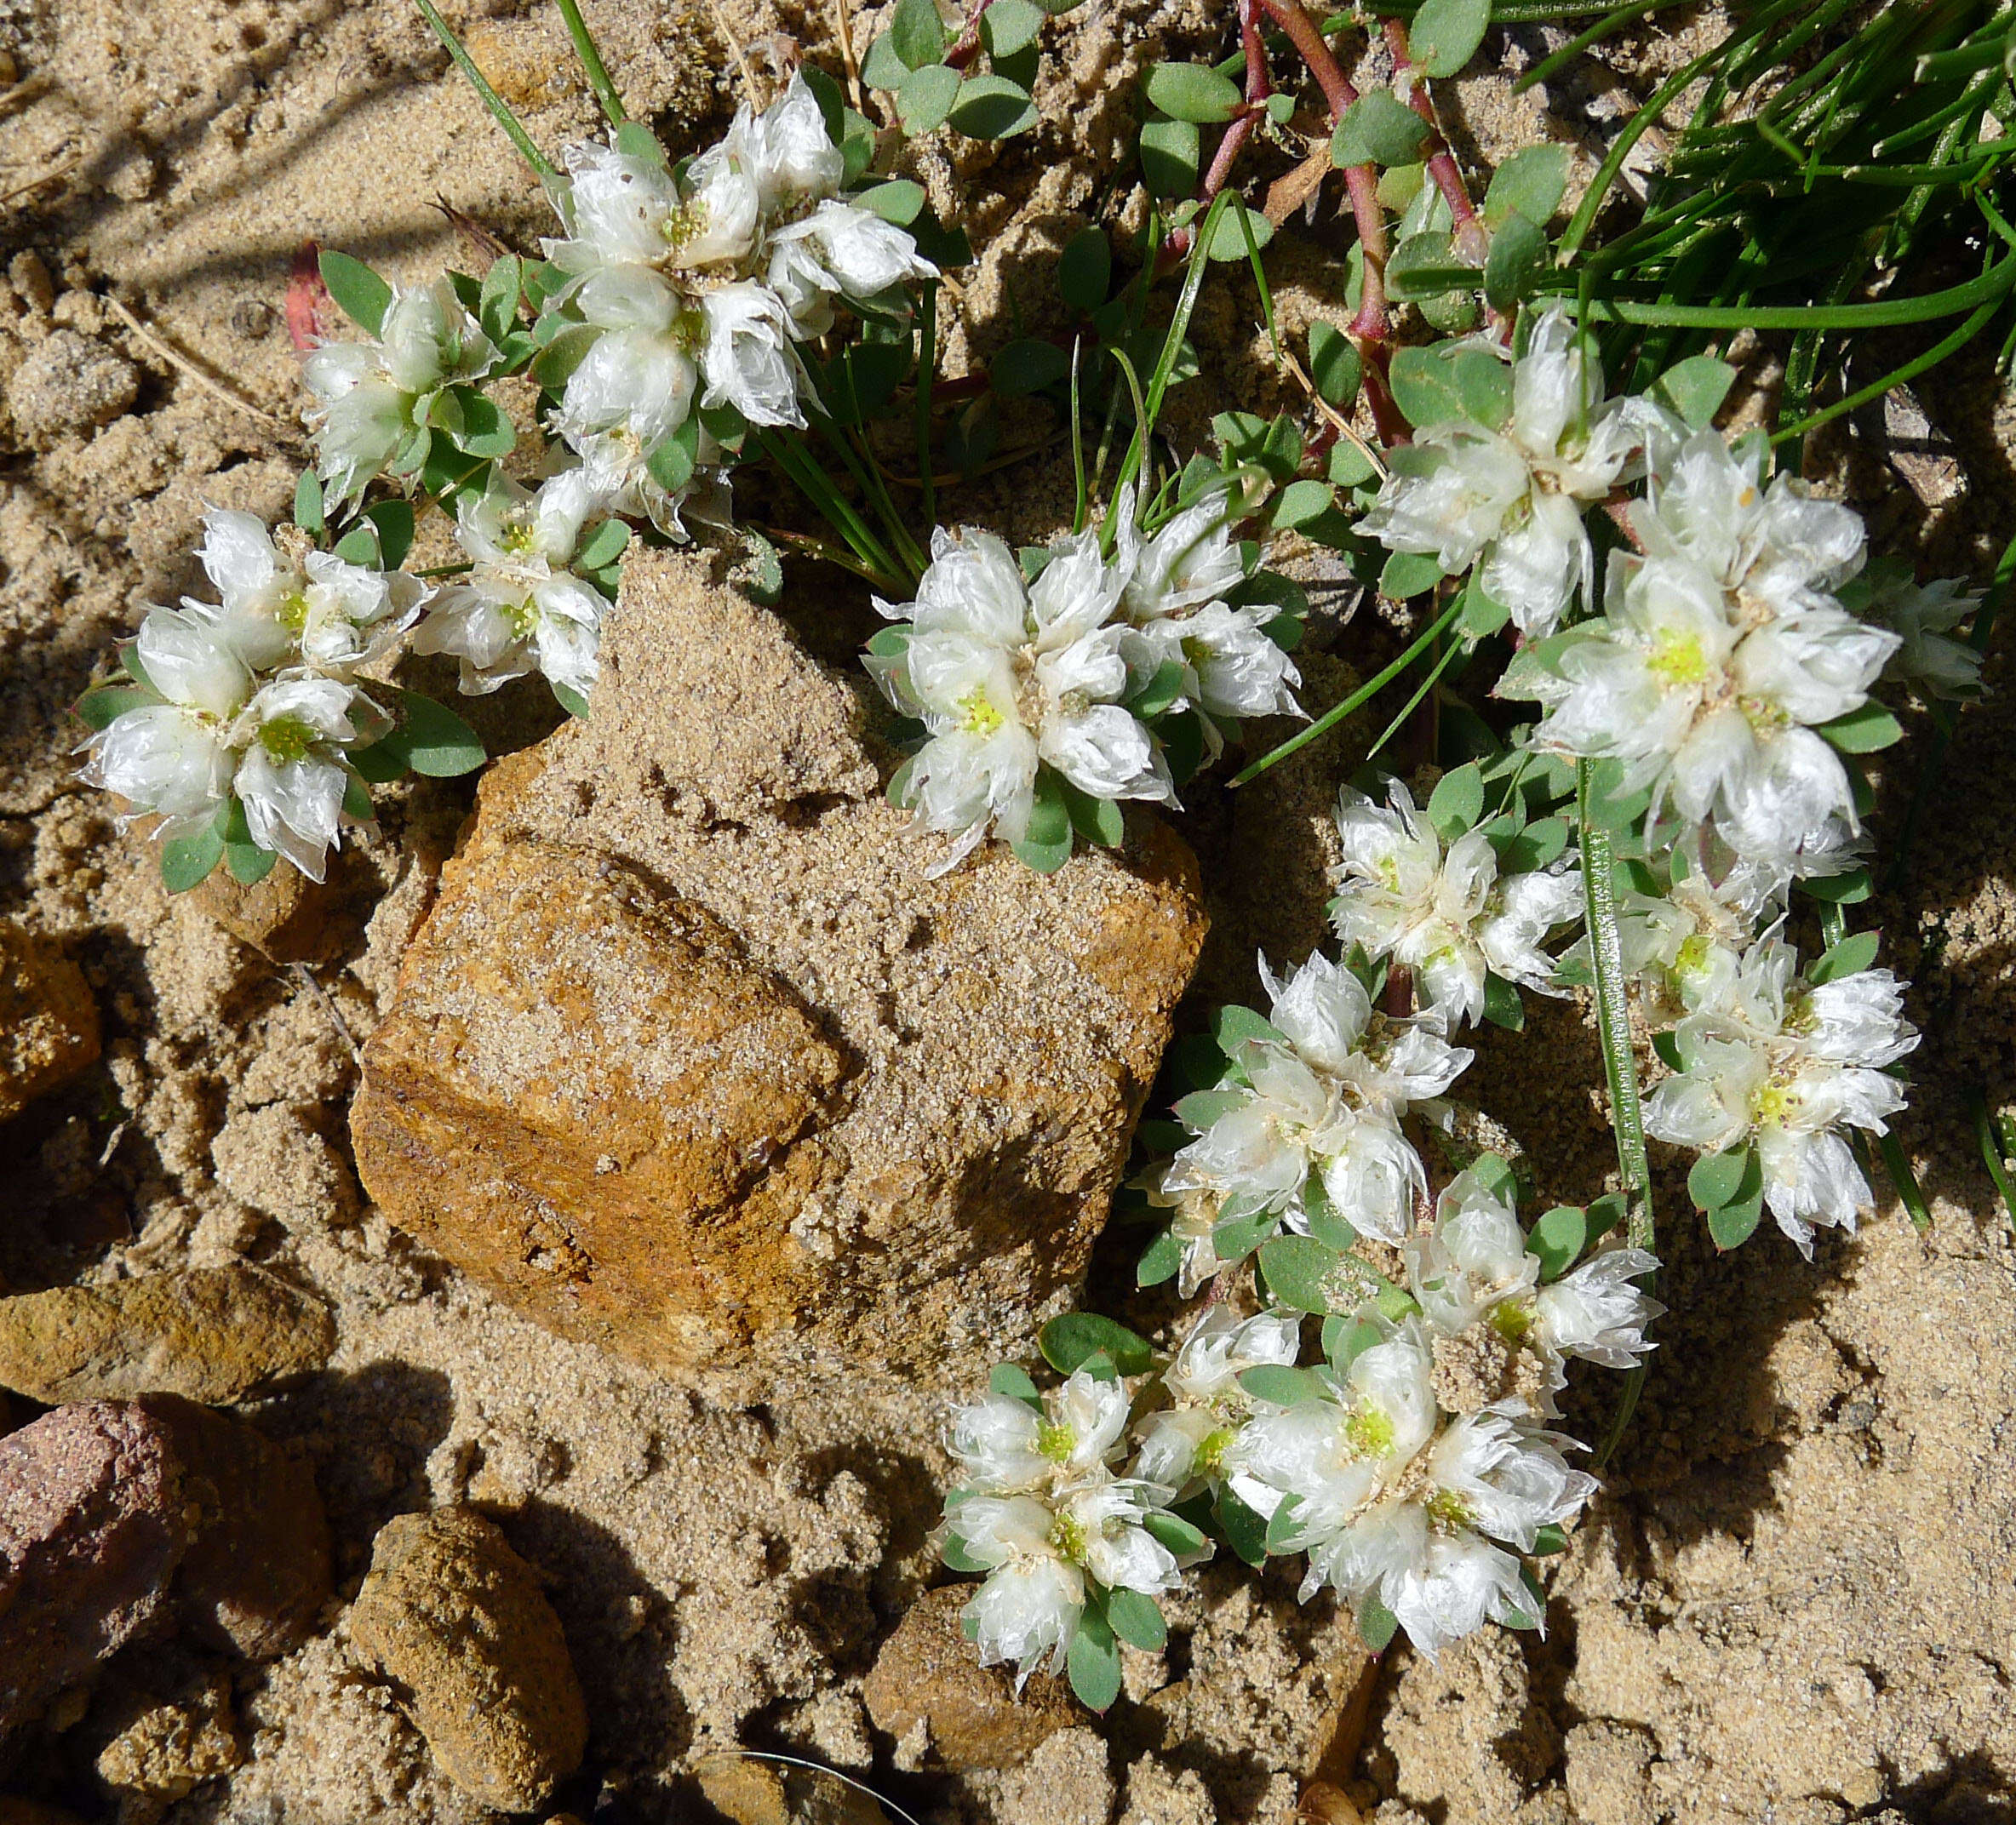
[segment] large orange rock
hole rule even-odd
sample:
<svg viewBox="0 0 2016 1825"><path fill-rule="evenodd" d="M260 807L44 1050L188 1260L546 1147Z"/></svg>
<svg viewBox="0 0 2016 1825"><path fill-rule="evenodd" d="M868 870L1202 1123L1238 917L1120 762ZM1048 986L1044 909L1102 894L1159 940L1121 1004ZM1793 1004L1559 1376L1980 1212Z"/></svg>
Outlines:
<svg viewBox="0 0 2016 1825"><path fill-rule="evenodd" d="M1037 1324L1065 1305L1086 1263L1205 932L1192 857L1166 827L1144 818L1119 855L1084 854L1049 878L989 850L936 882L924 877L942 839L913 837L879 787L895 758L873 739L863 687L824 671L774 617L718 583L706 558L638 553L609 630L593 716L491 769L474 822L404 963L391 1009L368 1045L352 1124L361 1180L387 1215L547 1325L657 1368L708 1368L759 1386L782 1373L845 1367L911 1372L959 1353L1022 1350Z"/></svg>

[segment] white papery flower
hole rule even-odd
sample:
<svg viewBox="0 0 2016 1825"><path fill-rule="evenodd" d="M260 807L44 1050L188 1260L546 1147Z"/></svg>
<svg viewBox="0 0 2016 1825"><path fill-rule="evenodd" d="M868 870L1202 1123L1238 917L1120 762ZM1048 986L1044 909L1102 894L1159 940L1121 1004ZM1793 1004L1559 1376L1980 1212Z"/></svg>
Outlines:
<svg viewBox="0 0 2016 1825"><path fill-rule="evenodd" d="M1629 1368L1654 1345L1645 1336L1647 1327L1666 1309L1631 1283L1658 1268L1658 1259L1644 1250L1621 1246L1592 1256L1558 1280L1541 1284L1541 1259L1530 1251L1513 1209L1474 1169L1459 1175L1440 1194L1433 1229L1407 1239L1405 1249L1408 1286L1430 1327L1453 1338L1481 1324L1510 1349L1532 1348L1546 1369L1549 1391L1566 1386L1566 1359L1576 1356L1615 1368Z"/></svg>
<svg viewBox="0 0 2016 1825"><path fill-rule="evenodd" d="M1426 1195L1426 1171L1399 1124L1411 1108L1437 1115L1436 1103L1473 1057L1419 1022L1393 1022L1374 1015L1366 990L1349 971L1317 953L1285 984L1260 960L1279 1040L1259 1038L1241 1046L1240 1061L1248 1081L1222 1087L1233 1102L1177 1154L1163 1178L1164 1193L1207 1192L1223 1202L1241 1199L1248 1210L1279 1211L1290 1230L1308 1233L1312 1181L1343 1218L1365 1234L1397 1244L1411 1222L1415 1199Z"/></svg>
<svg viewBox="0 0 2016 1825"><path fill-rule="evenodd" d="M1018 1667L1018 1685L1047 1658L1051 1672L1061 1671L1081 1619L1089 1579L1109 1590L1125 1588L1156 1597L1175 1588L1180 1576L1175 1557L1141 1525L1159 1506L1159 1492L1143 1485L1110 1479L1074 1485L1047 1502L1028 1495L969 1496L949 1510L938 1538L956 1540L968 1559L990 1574L961 1613L974 1629L982 1666L1011 1661Z"/></svg>
<svg viewBox="0 0 2016 1825"><path fill-rule="evenodd" d="M1858 708L1899 639L1828 603L1803 601L1793 563L1776 560L1748 575L1793 604L1749 626L1732 616L1737 597L1709 572L1681 558L1635 558L1613 555L1602 621L1588 625L1555 658L1554 668L1526 667L1519 689L1546 707L1535 745L1556 752L1623 762L1622 792L1652 788L1655 803L1693 824L1713 817L1723 838L1739 852L1788 859L1835 818L1853 826L1853 794L1837 752L1813 728Z"/></svg>
<svg viewBox="0 0 2016 1825"><path fill-rule="evenodd" d="M1871 565L1861 580L1853 606L1863 617L1899 635L1901 644L1885 667L1884 678L1933 697L1963 701L1979 695L1983 653L1968 641L1950 638L1954 629L1977 613L1983 594L1956 579L1940 579L1920 586L1906 565L1891 561Z"/></svg>
<svg viewBox="0 0 2016 1825"><path fill-rule="evenodd" d="M320 474L331 490L330 503L336 506L360 495L365 485L385 468L406 436L425 426L432 397L444 386L482 379L495 366L500 353L444 277L421 287L394 286L376 339L327 343L307 354L302 376L315 401L308 409Z"/></svg>
<svg viewBox="0 0 2016 1825"><path fill-rule="evenodd" d="M1678 1025L1674 1038L1684 1067L1659 1084L1646 1105L1646 1130L1658 1138L1710 1153L1754 1143L1763 1165L1765 1200L1782 1230L1810 1257L1814 1225L1854 1227L1858 1210L1871 1202L1871 1192L1841 1130L1851 1125L1880 1136L1905 1101L1902 1086L1884 1070L1916 1048L1920 1036L1902 1015L1902 986L1887 969L1856 971L1816 987L1797 978L1796 953L1774 935L1754 947L1723 991Z"/></svg>
<svg viewBox="0 0 2016 1825"><path fill-rule="evenodd" d="M1293 1366L1299 1353L1300 1320L1296 1313L1265 1313L1242 1320L1222 1302L1209 1307L1192 1328L1162 1378L1172 1405L1152 1413L1137 1428L1137 1450L1130 1472L1134 1479L1161 1487L1173 1502L1223 1474L1223 1456L1253 1405L1237 1379L1246 1369L1265 1365Z"/></svg>
<svg viewBox="0 0 2016 1825"><path fill-rule="evenodd" d="M1292 1501L1280 1544L1287 1552L1316 1548L1335 1537L1380 1496L1400 1486L1412 1462L1435 1433L1439 1410L1433 1389L1433 1356L1420 1319L1410 1317L1388 1337L1360 1353L1342 1376L1325 1367L1309 1372L1329 1387L1332 1395L1263 1414L1250 1421L1222 1456L1234 1493L1257 1513L1271 1519L1284 1502ZM1322 1582L1313 1573L1304 1599Z"/></svg>
<svg viewBox="0 0 2016 1825"><path fill-rule="evenodd" d="M1761 479L1766 446L1755 440L1738 452L1713 429L1698 432L1648 475L1646 501L1631 511L1632 527L1648 558L1674 559L1704 573L1731 598L1731 621L1745 629L1802 609L1836 606L1832 592L1860 569L1864 549L1863 523L1851 510L1837 503L1811 498L1797 479L1781 474L1766 486Z"/></svg>
<svg viewBox="0 0 2016 1825"><path fill-rule="evenodd" d="M1560 927L1582 916L1580 872L1559 862L1550 869L1500 877L1496 852L1482 832L1471 830L1445 846L1401 781L1389 779L1385 807L1349 787L1343 789L1336 816L1344 859L1332 872L1333 925L1345 944L1359 944L1372 959L1389 958L1412 972L1424 1015L1446 1027L1476 1022L1483 1012L1487 973L1544 993L1561 993L1544 944Z"/></svg>
<svg viewBox="0 0 2016 1825"><path fill-rule="evenodd" d="M600 433L626 432L647 455L683 426L690 414L701 378L687 335L640 328L610 331L596 340L566 382L554 426L575 446Z"/></svg>
<svg viewBox="0 0 2016 1825"><path fill-rule="evenodd" d="M327 850L338 843L348 777L343 752L360 735L351 713L358 695L355 687L337 678L284 678L262 687L236 719L230 739L243 752L234 782L254 843L288 858L306 877L318 883L324 879Z"/></svg>
<svg viewBox="0 0 2016 1825"><path fill-rule="evenodd" d="M1120 561L1130 571L1120 604L1120 616L1135 627L1143 627L1222 598L1245 579L1245 561L1228 525L1229 502L1224 489L1214 490L1171 518L1148 538L1141 537L1136 524L1137 486L1130 483L1118 506Z"/></svg>
<svg viewBox="0 0 2016 1825"><path fill-rule="evenodd" d="M833 324L837 299L866 302L907 280L935 278L938 269L919 254L909 232L859 204L835 199L821 202L808 217L776 231L770 238L766 282L780 300L800 338L822 335Z"/></svg>
<svg viewBox="0 0 2016 1825"><path fill-rule="evenodd" d="M1120 1455L1131 1401L1119 1382L1100 1380L1081 1369L1045 1395L1040 1413L1017 1397L996 1393L955 1410L948 1445L971 1487L987 1494L1012 1494L1055 1488L1104 1475L1108 1466Z"/></svg>
<svg viewBox="0 0 2016 1825"><path fill-rule="evenodd" d="M701 305L707 332L699 362L706 386L700 402L705 406L733 405L753 424L803 426L805 421L799 398L799 364L790 345L791 327L778 297L766 287L747 282L721 287L707 294Z"/></svg>
<svg viewBox="0 0 2016 1825"><path fill-rule="evenodd" d="M1512 411L1497 432L1462 421L1423 427L1407 454L1397 461L1359 527L1392 550L1435 555L1445 573L1458 575L1482 558L1480 581L1523 632L1538 637L1552 632L1572 602L1589 599L1594 582L1594 555L1582 518L1589 505L1606 497L1649 441L1669 436L1663 415L1639 400L1605 400L1601 370L1584 360L1574 323L1563 306L1551 302L1538 311L1527 352L1514 363ZM1482 339L1473 345L1503 354L1496 342Z"/></svg>
<svg viewBox="0 0 2016 1825"><path fill-rule="evenodd" d="M587 519L601 507L588 472L574 467L546 480L536 495L510 478L495 475L483 495L463 495L457 510L457 540L474 565L466 579L439 589L413 640L415 652L450 654L460 660L460 688L464 694L483 695L534 670L586 699L598 675L599 628L607 604L602 594L570 569Z"/></svg>
<svg viewBox="0 0 2016 1825"><path fill-rule="evenodd" d="M1176 802L1166 760L1144 726L1120 705L1128 680L1111 614L1125 578L1101 558L1096 529L1062 541L1034 586L1025 585L1014 554L994 535L970 529L956 538L941 529L933 535L932 558L911 604L875 604L887 618L910 621L910 635L901 655L868 664L894 707L924 721L929 738L914 760L911 776L915 827L952 834L952 852L928 872L945 873L993 830L1011 841L1021 841L1028 830L1040 762L1096 799Z"/></svg>

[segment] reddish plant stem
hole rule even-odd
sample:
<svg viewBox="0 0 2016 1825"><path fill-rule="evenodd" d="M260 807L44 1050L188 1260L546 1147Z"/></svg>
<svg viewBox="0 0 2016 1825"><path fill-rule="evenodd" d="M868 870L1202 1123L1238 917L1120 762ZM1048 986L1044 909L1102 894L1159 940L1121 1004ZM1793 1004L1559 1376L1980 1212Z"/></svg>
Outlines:
<svg viewBox="0 0 2016 1825"><path fill-rule="evenodd" d="M980 0L969 16L958 39L945 53L942 60L947 66L963 71L972 60L981 45L981 20L992 0Z"/></svg>
<svg viewBox="0 0 2016 1825"><path fill-rule="evenodd" d="M1397 83L1408 104L1429 130L1425 169L1450 209L1454 227L1453 237L1460 254L1474 253L1480 260L1488 245L1464 180L1440 127L1428 88L1426 72L1412 60L1405 22L1396 18L1383 21L1383 31L1395 60Z"/></svg>

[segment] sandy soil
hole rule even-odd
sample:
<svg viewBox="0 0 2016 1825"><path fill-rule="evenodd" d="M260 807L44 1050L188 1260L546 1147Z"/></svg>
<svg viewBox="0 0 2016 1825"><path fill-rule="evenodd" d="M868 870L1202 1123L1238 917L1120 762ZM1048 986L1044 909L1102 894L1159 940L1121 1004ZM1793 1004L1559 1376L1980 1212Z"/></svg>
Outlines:
<svg viewBox="0 0 2016 1825"><path fill-rule="evenodd" d="M369 1033L467 794L426 784L393 805L320 965L278 967L159 888L150 854L117 838L103 800L72 782L63 708L145 608L195 584L189 546L205 500L278 512L300 463L294 362L280 309L295 250L314 237L413 278L456 253L436 195L524 245L545 226L542 198L410 12L301 0L0 0L0 194L18 189L0 234L0 910L60 939L86 967L107 1023L104 1068L0 1134L0 1269L15 1290L248 1257L279 1266L331 1302L341 1339L330 1370L254 1416L313 1462L337 1532L341 1589L354 1592L375 1529L395 1513L464 1497L484 1503L551 1583L594 1719L588 1765L567 1802L610 1822L687 1816L678 1783L696 1753L742 1739L867 1771L921 1815L1029 1824L1112 1809L1137 1823L1289 1816L1337 1628L1325 1605L1297 1612L1288 1581L1212 1574L1184 1610L1171 1665L1137 1667L1105 1737L1074 1731L1017 1775L936 1781L896 1773L858 1696L875 1645L935 1572L924 1536L935 1512L942 1387L868 1402L720 1410L529 1327L364 1209L345 1154L354 1044ZM1671 1319L1617 1470L1554 1578L1545 1641L1491 1633L1435 1666L1400 1649L1386 1656L1350 1792L1383 1822L1990 1821L2016 1817L2015 1255L1966 1116L1969 1092L2016 1103L2016 889L2000 788L2016 771L2007 666L1988 708L1969 716L1902 888L1874 905L1927 1033L1904 1134L1934 1206L1924 1235L1893 1208L1805 1263L1775 1234L1720 1261L1664 1184ZM965 287L954 362L1003 340L1019 276L1100 206L1127 127L1127 83L1158 39L1217 44L1198 0L1091 5L1057 34L1039 134L1004 149L925 150L919 171L997 252ZM338 1625L295 1656L237 1679L245 1763L172 1809L173 1820L458 1822L471 1816L381 1687L360 1673ZM1905 544L1979 574L2016 506L2010 415L1981 372L1858 421L1842 449L1858 496ZM1211 992L1243 991L1252 944L1308 945L1319 900L1312 823L1344 750L1251 810L1203 795L1190 827L1206 858L1263 857L1218 906ZM1561 1198L1600 1190L1608 1160L1592 1035L1571 1006L1538 1021L1560 1068L1535 1074L1532 1044L1487 1052L1468 1086L1528 1147ZM712 10L681 4L590 10L631 103L680 140L725 120L739 80ZM552 11L489 0L450 14L547 145L587 129L593 112ZM1552 125L1486 81L1459 85L1463 128L1486 145L1594 134L1615 109L1603 77L1566 97L1580 115ZM1198 327L1242 398L1268 397L1250 290L1229 276L1209 294ZM1051 455L957 500L1024 537L1048 530L1069 478ZM833 64L827 12L731 0L724 13L759 74L795 40ZM1278 250L1284 316L1304 321L1341 273L1328 227ZM87 1726L9 1771L14 1786L87 1804ZM507 693L484 712L501 746L539 734L541 712ZM125 322L114 300L253 408L220 399ZM1894 758L1881 821L1895 829L1919 750ZM1192 388L1173 420L1196 432L1213 402ZM825 606L831 585L793 575L793 604ZM1607 1388L1572 1416L1600 1436ZM1116 1296L1127 1243L1102 1255Z"/></svg>

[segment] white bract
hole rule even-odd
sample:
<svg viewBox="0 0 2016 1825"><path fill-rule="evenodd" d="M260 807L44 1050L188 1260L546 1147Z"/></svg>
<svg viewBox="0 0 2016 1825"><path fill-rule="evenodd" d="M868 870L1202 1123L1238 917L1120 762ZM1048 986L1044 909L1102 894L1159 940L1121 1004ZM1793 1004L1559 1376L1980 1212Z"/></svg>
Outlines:
<svg viewBox="0 0 2016 1825"><path fill-rule="evenodd" d="M1015 1396L996 1393L955 1411L948 1445L972 1488L988 1494L1011 1494L1066 1486L1074 1482L1101 1476L1121 1453L1131 1403L1117 1381L1101 1381L1081 1369L1044 1397L1040 1412Z"/></svg>
<svg viewBox="0 0 2016 1825"><path fill-rule="evenodd" d="M1856 609L1864 618L1896 633L1902 643L1886 666L1884 678L1934 697L1965 701L1979 695L1983 652L1970 642L1951 638L1952 631L1977 613L1982 595L1956 579L1940 579L1920 586L1906 565L1891 559L1872 564L1858 582Z"/></svg>
<svg viewBox="0 0 2016 1825"><path fill-rule="evenodd" d="M1645 1329L1665 1309L1631 1283L1658 1268L1658 1260L1644 1250L1620 1246L1594 1255L1556 1281L1541 1284L1542 1261L1530 1250L1511 1205L1477 1172L1460 1174L1440 1194L1433 1229L1408 1239L1405 1247L1408 1285L1430 1327L1451 1337L1482 1324L1508 1350L1531 1349L1544 1367L1549 1393L1566 1385L1566 1359L1580 1357L1612 1368L1630 1369L1651 1347Z"/></svg>
<svg viewBox="0 0 2016 1825"><path fill-rule="evenodd" d="M1164 1488L1171 1502L1183 1499L1224 1474L1223 1455L1253 1405L1237 1380L1242 1370L1263 1365L1294 1366L1299 1349L1300 1320L1292 1313L1266 1313L1242 1320L1223 1302L1210 1306L1190 1330L1162 1380L1172 1404L1149 1415L1137 1428L1137 1450L1130 1473L1135 1479Z"/></svg>
<svg viewBox="0 0 2016 1825"><path fill-rule="evenodd" d="M1400 1124L1411 1108L1439 1118L1439 1101L1473 1057L1425 1024L1375 1016L1363 984L1342 967L1317 953L1284 985L1260 959L1278 1038L1259 1038L1241 1045L1238 1060L1247 1082L1222 1085L1223 1112L1191 1128L1197 1137L1177 1155L1162 1182L1166 1193L1204 1191L1249 1211L1278 1211L1289 1229L1307 1233L1314 1205L1326 1203L1362 1233L1397 1244L1411 1222L1415 1199L1426 1194L1426 1171Z"/></svg>
<svg viewBox="0 0 2016 1825"><path fill-rule="evenodd" d="M1885 1070L1917 1046L1919 1035L1902 1016L1902 987L1888 970L1861 970L1814 987L1798 978L1796 953L1782 939L1770 935L1754 947L1718 993L1679 1024L1674 1038L1684 1068L1659 1084L1646 1104L1646 1131L1662 1140L1709 1153L1754 1144L1762 1164L1765 1201L1782 1230L1809 1256L1815 1225L1853 1227L1872 1194L1841 1130L1853 1126L1880 1136L1904 1101L1902 1085Z"/></svg>
<svg viewBox="0 0 2016 1825"><path fill-rule="evenodd" d="M1394 551L1434 555L1446 574L1458 575L1482 559L1480 582L1523 632L1538 636L1551 632L1572 604L1590 598L1595 561L1583 514L1627 477L1646 443L1671 437L1663 415L1641 400L1605 399L1601 372L1584 354L1574 323L1562 306L1551 302L1538 311L1527 350L1513 365L1510 414L1496 431L1461 420L1423 427L1397 461L1359 528ZM1480 339L1470 346L1503 353L1495 341Z"/></svg>
<svg viewBox="0 0 2016 1825"><path fill-rule="evenodd" d="M1040 764L1095 799L1175 802L1175 789L1163 752L1146 728L1122 704L1129 678L1119 647L1124 630L1110 621L1126 576L1101 558L1096 529L1060 541L1034 584L1026 584L1014 553L994 535L971 530L956 536L939 529L914 602L899 606L875 598L884 616L908 623L901 653L867 661L893 706L925 723L928 738L911 764L908 789L916 827L951 835L954 847L929 872L946 872L993 831L1012 843L1026 838L1035 804Z"/></svg>
<svg viewBox="0 0 2016 1825"><path fill-rule="evenodd" d="M742 108L723 140L678 172L656 155L593 142L569 146L553 197L564 233L543 243L547 258L567 277L548 308L568 307L594 333L566 381L556 426L591 468L626 468L648 462L700 408L731 407L753 426L803 426L810 388L795 344L832 326L836 300L868 300L907 281L936 276L906 232L839 194L843 156L828 137L816 98L801 77L762 115ZM652 514L662 528L676 528L679 488ZM696 464L714 454L696 446Z"/></svg>
<svg viewBox="0 0 2016 1825"><path fill-rule="evenodd" d="M570 569L589 518L602 510L587 471L574 467L549 478L535 495L509 478L495 475L484 495L463 496L457 509L457 539L474 566L466 578L438 590L412 643L416 652L451 654L460 661L460 688L465 694L483 695L534 670L585 700L597 677L599 628L608 603L599 592Z"/></svg>
<svg viewBox="0 0 2016 1825"><path fill-rule="evenodd" d="M320 475L329 489L331 506L352 501L392 461L404 441L427 426L431 404L443 386L483 378L496 363L499 352L444 277L422 287L394 286L376 338L327 343L313 350L304 362L303 378L315 401L308 410Z"/></svg>
<svg viewBox="0 0 2016 1825"><path fill-rule="evenodd" d="M1582 916L1581 873L1562 862L1544 870L1500 876L1496 851L1480 830L1467 831L1446 846L1400 781L1389 779L1385 807L1349 787L1343 789L1336 818L1344 859L1332 872L1333 924L1344 944L1358 943L1372 959L1388 958L1412 971L1425 1015L1445 1027L1477 1021L1484 1010L1487 974L1543 993L1557 993L1554 960L1542 947L1555 930Z"/></svg>

